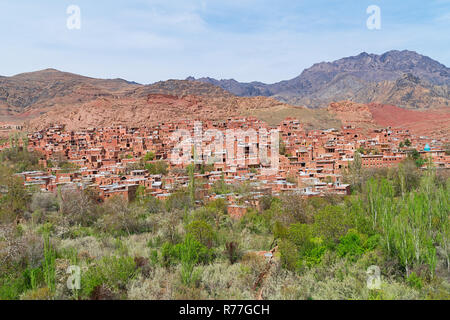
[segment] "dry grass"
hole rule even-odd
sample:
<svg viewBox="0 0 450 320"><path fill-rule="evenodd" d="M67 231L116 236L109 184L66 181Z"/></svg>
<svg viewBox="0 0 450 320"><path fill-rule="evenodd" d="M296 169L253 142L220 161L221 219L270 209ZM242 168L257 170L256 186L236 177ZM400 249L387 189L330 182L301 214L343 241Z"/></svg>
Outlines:
<svg viewBox="0 0 450 320"><path fill-rule="evenodd" d="M304 124L306 129L319 129L340 128L342 123L324 109L309 109L301 107L294 107L282 105L266 109L259 109L247 111L246 112L245 116L253 116L273 126L278 124L286 118L290 117L298 119Z"/></svg>

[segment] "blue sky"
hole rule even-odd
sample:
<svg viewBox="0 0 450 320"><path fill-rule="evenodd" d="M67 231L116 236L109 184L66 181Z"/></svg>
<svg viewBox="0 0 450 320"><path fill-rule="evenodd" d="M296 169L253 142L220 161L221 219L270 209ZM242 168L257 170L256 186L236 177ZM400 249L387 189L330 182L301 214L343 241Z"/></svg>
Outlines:
<svg viewBox="0 0 450 320"><path fill-rule="evenodd" d="M417 51L450 66L450 0L270 0L88 0L0 0L0 75L10 76L18 73L50 68L101 78L122 78L143 83L150 83L161 80L208 76L220 79L234 78L240 81L261 81L270 83L295 77L305 68L322 61L330 61L362 52L381 53L392 49ZM81 30L69 30L66 26L67 15L66 10L69 5L78 5L81 10ZM367 30L366 21L369 16L366 12L368 5L378 5L381 10L381 30Z"/></svg>

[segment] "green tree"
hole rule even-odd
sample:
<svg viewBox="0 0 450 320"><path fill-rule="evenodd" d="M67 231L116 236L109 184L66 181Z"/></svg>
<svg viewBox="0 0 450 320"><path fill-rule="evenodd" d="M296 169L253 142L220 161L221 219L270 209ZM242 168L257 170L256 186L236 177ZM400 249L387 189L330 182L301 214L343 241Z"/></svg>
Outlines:
<svg viewBox="0 0 450 320"><path fill-rule="evenodd" d="M186 228L187 233L190 235L199 242L209 248L211 248L213 243L214 237L214 232L212 227L206 221L202 220L196 220L187 225Z"/></svg>
<svg viewBox="0 0 450 320"><path fill-rule="evenodd" d="M361 153L357 151L356 153L355 151L353 158L353 162L349 163L348 167L345 171L345 180L350 184L352 189L357 191L361 191L362 187L363 175L363 169L362 164Z"/></svg>
<svg viewBox="0 0 450 320"><path fill-rule="evenodd" d="M411 142L408 138L404 141L404 145L408 147L410 147L412 143Z"/></svg>
<svg viewBox="0 0 450 320"><path fill-rule="evenodd" d="M421 157L420 153L415 149L411 149L408 154L408 157L414 160L417 167L421 167L425 164L425 160Z"/></svg>
<svg viewBox="0 0 450 320"><path fill-rule="evenodd" d="M189 177L189 186L188 186L190 198L192 203L195 203L195 192L196 188L195 181L195 165L193 164L189 164L191 165L188 165L187 169Z"/></svg>
<svg viewBox="0 0 450 320"><path fill-rule="evenodd" d="M155 153L151 151L150 151L148 152L147 152L145 156L142 159L142 161L147 162L147 161L151 161L155 159Z"/></svg>
<svg viewBox="0 0 450 320"><path fill-rule="evenodd" d="M295 244L287 239L284 239L280 241L278 245L280 253L280 260L282 267L291 271L295 271L296 270L297 262L299 256L298 254L298 250Z"/></svg>
<svg viewBox="0 0 450 320"><path fill-rule="evenodd" d="M279 139L279 154L282 155L286 155L286 146L281 136Z"/></svg>
<svg viewBox="0 0 450 320"><path fill-rule="evenodd" d="M5 178L1 179L6 183L6 195L0 198L0 216L1 220L7 221L11 221L17 217L21 217L25 212L31 199L31 195L24 186L23 179L15 176L10 175Z"/></svg>
<svg viewBox="0 0 450 320"><path fill-rule="evenodd" d="M337 206L332 206L330 205L317 212L314 216L314 226L315 234L332 243L337 243L340 238L341 237L346 234L347 230L351 227L351 223L349 218L344 211L343 207Z"/></svg>
<svg viewBox="0 0 450 320"><path fill-rule="evenodd" d="M167 175L168 171L168 165L166 161L155 161L157 162L148 163L145 165L145 169L147 169L150 174L156 174Z"/></svg>

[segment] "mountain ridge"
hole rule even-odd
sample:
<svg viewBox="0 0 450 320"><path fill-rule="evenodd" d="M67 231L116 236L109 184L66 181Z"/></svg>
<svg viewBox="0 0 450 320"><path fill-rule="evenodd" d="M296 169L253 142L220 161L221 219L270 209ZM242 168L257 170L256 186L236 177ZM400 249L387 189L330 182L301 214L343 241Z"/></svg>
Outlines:
<svg viewBox="0 0 450 320"><path fill-rule="evenodd" d="M197 78L189 77L190 80L210 83L221 87L239 96L250 96L259 95L273 97L283 102L315 108L320 107L326 107L330 102L342 100L343 96L333 93L333 88L339 80L346 80L352 76L355 86L373 88L375 83L389 81L394 82L408 74L421 79L420 87L424 87L422 91L432 90L436 87L450 87L450 68L426 56L407 50L392 50L380 55L363 52L356 56L346 57L330 62L320 62L306 69L298 76L292 79L269 84L258 82L241 83L233 79L221 80L210 78ZM345 97L358 102L371 102L361 98L361 93L357 96L355 91L360 88L344 83L337 83L341 91L352 91ZM427 108L426 101L414 101L410 103L405 103L401 106L413 108ZM449 90L444 90L442 98L450 100ZM315 98L318 94L331 96L329 100ZM389 104L394 102L383 100L376 101Z"/></svg>
<svg viewBox="0 0 450 320"><path fill-rule="evenodd" d="M402 108L428 112L434 116L427 120L427 126L432 126L434 122L438 128L447 128L439 119L446 119L449 113L450 91L447 82L450 77L447 67L429 58L410 51L393 51L380 55L362 53L357 56L344 58L333 62L318 63L303 71L298 77L268 86L256 81L243 85L235 80L216 80L211 78L201 81L194 79L160 81L146 86L122 79L98 79L52 69L23 73L10 77L0 77L0 123L28 124L30 128L39 128L54 122L62 122L75 128L87 125L97 126L117 123L131 125L149 124L155 121L170 121L180 119L217 119L240 116L255 116L274 124L286 117L298 117L307 127L314 128L336 127L345 117L352 118L360 111L368 116L367 108L358 104L392 105ZM332 112L331 104L340 101L343 107L337 114ZM412 119L422 119L421 113L404 113ZM395 114L404 114L394 108L377 108ZM363 119L354 123L376 125ZM418 128L425 133L427 128L418 124Z"/></svg>

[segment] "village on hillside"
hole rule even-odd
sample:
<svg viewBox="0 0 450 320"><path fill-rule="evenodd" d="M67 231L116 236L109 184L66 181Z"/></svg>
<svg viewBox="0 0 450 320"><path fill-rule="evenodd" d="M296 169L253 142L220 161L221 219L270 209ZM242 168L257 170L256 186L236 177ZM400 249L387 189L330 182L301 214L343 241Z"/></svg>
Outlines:
<svg viewBox="0 0 450 320"><path fill-rule="evenodd" d="M228 139L230 130L276 130L279 135L276 170L263 170L270 166L254 156L264 143L258 135L254 140L250 134L233 136L232 148L218 150L210 147L215 138L201 140L201 148L209 150L209 155L215 154L215 162L205 156L205 152L198 156L191 152L187 161L177 163L170 160L179 140L173 138L175 131L190 132L192 140L199 122L187 121L164 122L152 127L133 128L122 126L99 128L88 128L78 131L66 131L62 125L54 125L44 130L30 134L19 142L12 139L0 146L0 151L16 143L41 155L39 163L44 170L17 173L22 177L26 186L34 187L46 192L57 192L58 188L94 189L101 201L119 194L131 202L140 191L160 199L166 199L177 189L188 186L190 182L187 166L195 164L194 178L197 182L196 197L207 201L222 198L227 200L229 215L234 216L243 216L249 206L258 206L258 200L265 195L277 196L285 192L294 192L310 197L331 194L350 194L350 185L345 183L343 174L355 160L355 154L359 154L360 166L364 168L379 168L393 166L401 162L413 152L413 157L423 160L419 165L425 169L430 159L437 169L450 169L450 157L444 149L445 142L426 137L416 136L406 130L387 128L365 132L350 126L345 126L340 129L316 130L306 131L299 120L287 118L276 128L271 128L265 123L255 118L230 118L223 121L202 121L199 129L205 132L214 129ZM245 185L251 189L251 196L244 199L226 186Z"/></svg>

